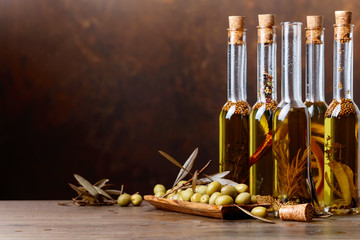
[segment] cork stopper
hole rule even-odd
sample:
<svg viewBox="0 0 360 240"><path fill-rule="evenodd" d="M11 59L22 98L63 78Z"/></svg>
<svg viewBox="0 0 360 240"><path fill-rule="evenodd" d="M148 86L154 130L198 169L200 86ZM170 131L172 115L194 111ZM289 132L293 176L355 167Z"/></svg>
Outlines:
<svg viewBox="0 0 360 240"><path fill-rule="evenodd" d="M352 12L348 11L335 11L335 17L334 34L334 38L336 41L340 41L341 43L345 43L350 41L352 36L351 37L351 32L352 28L351 21Z"/></svg>
<svg viewBox="0 0 360 240"><path fill-rule="evenodd" d="M275 15L273 14L259 14L258 16L259 26L262 27L273 27L275 23Z"/></svg>
<svg viewBox="0 0 360 240"><path fill-rule="evenodd" d="M240 45L244 44L244 38L245 18L244 16L229 16L229 20L228 39L228 44L235 44Z"/></svg>
<svg viewBox="0 0 360 240"><path fill-rule="evenodd" d="M307 16L307 20L306 37L306 44L322 44L323 42L321 38L322 33L323 29L323 16L319 15L314 15L310 16Z"/></svg>
<svg viewBox="0 0 360 240"><path fill-rule="evenodd" d="M335 11L335 23L336 25L351 24L351 22L352 12L350 11L346 11L342 10L344 11Z"/></svg>
<svg viewBox="0 0 360 240"><path fill-rule="evenodd" d="M259 24L258 29L258 43L270 44L275 42L274 33L275 16L274 14L259 14L258 17Z"/></svg>
<svg viewBox="0 0 360 240"><path fill-rule="evenodd" d="M319 15L314 15L312 16L307 16L307 28L322 28L323 26L323 16Z"/></svg>
<svg viewBox="0 0 360 240"><path fill-rule="evenodd" d="M245 25L245 17L243 16L229 16L229 28L232 29L244 29Z"/></svg>

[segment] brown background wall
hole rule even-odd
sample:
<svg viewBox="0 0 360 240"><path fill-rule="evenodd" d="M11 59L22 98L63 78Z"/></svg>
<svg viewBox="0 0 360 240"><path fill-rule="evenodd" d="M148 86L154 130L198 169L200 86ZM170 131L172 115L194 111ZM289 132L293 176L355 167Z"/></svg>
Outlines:
<svg viewBox="0 0 360 240"><path fill-rule="evenodd" d="M206 0L193 1L187 0L78 0L41 1L1 0L0 7L0 173L1 199L65 199L74 195L66 183L74 181L72 173L78 173L93 181L106 177L118 186L123 183L128 192L150 193L154 183L161 182L170 185L179 170L156 153L158 149L164 150L183 163L195 147L201 148L195 168L199 168L209 159L215 160L209 172L217 171L218 147L218 114L226 99L226 32L228 15L246 15L248 32L248 98L250 104L254 104L256 97L256 29L258 13L277 13L277 23L284 21L304 21L307 14L321 14L325 16L326 39L326 100L330 102L332 94L332 28L334 10L347 9L354 11L353 22L360 27L360 2L322 0L275 1L263 0L254 1ZM357 104L360 104L360 73L356 67L360 62L358 28L355 28L354 92Z"/></svg>

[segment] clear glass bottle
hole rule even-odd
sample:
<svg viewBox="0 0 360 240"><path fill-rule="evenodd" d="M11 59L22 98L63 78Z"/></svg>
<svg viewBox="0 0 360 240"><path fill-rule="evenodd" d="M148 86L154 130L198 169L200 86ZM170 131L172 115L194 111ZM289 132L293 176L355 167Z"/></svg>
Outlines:
<svg viewBox="0 0 360 240"><path fill-rule="evenodd" d="M354 25L351 24L351 12L345 11L335 11L336 23L334 26L334 39L333 100L325 114L325 187L324 191L325 203L325 210L339 215L346 214L355 214L359 212L358 205L358 194L359 178L358 174L359 150L359 118L360 114L358 108L353 100L353 29Z"/></svg>
<svg viewBox="0 0 360 240"><path fill-rule="evenodd" d="M309 111L311 119L311 154L310 161L311 173L313 178L321 212L324 208L324 128L325 113L327 109L327 105L324 98L324 31L322 23L323 21L323 16L307 16L306 41L306 72L305 76L306 80L306 99L305 104Z"/></svg>
<svg viewBox="0 0 360 240"><path fill-rule="evenodd" d="M281 24L282 26L282 74L281 101L275 111L273 122L273 145L272 150L274 161L274 187L273 196L278 199L283 203L290 201L295 203L310 202L310 195L307 189L306 181L309 169L310 135L310 117L307 109L301 98L301 29L302 23L298 22L285 22Z"/></svg>
<svg viewBox="0 0 360 240"><path fill-rule="evenodd" d="M258 92L257 101L253 107L250 116L250 156L255 156L250 159L250 193L253 195L272 195L273 187L273 163L271 149L271 144L267 143L272 140L272 119L277 105L276 98L276 51L277 47L276 40L276 28L274 25L274 15L270 14L259 15L258 38L257 55L257 86ZM266 152L261 155L260 152Z"/></svg>
<svg viewBox="0 0 360 240"><path fill-rule="evenodd" d="M228 82L227 101L222 108L219 119L219 158L220 172L230 170L229 178L235 182L248 184L249 176L249 115L251 108L247 102L246 89L246 29L244 29L244 17L233 16L229 18L230 26L228 30Z"/></svg>

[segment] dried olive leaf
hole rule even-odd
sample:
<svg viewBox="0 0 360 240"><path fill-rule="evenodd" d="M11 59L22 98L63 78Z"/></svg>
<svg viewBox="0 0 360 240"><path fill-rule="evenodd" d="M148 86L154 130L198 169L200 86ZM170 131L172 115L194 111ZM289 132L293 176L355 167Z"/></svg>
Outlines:
<svg viewBox="0 0 360 240"><path fill-rule="evenodd" d="M199 181L206 183L209 183L213 181L219 181L217 180L221 179L226 176L231 172L229 171L223 171L225 172L221 172L210 175L207 175L203 174L207 177L199 179Z"/></svg>
<svg viewBox="0 0 360 240"><path fill-rule="evenodd" d="M235 204L233 205L235 206L246 214L254 218L264 222L275 224L275 222L267 219L265 218L260 217L255 215L243 208Z"/></svg>
<svg viewBox="0 0 360 240"><path fill-rule="evenodd" d="M69 182L69 186L74 190L80 195L85 195L91 197L92 197L90 194L85 191L81 190L80 187L78 187L70 183Z"/></svg>
<svg viewBox="0 0 360 240"><path fill-rule="evenodd" d="M185 163L184 164L179 172L179 173L173 185L173 187L179 182L188 174L189 174L193 166L193 164L197 156L198 152L198 148L196 148Z"/></svg>
<svg viewBox="0 0 360 240"><path fill-rule="evenodd" d="M109 199L113 200L113 198L106 192L100 188L96 186L94 186L94 187L99 194Z"/></svg>
<svg viewBox="0 0 360 240"><path fill-rule="evenodd" d="M223 185L230 185L236 187L234 186L238 185L238 183L228 179L221 178L221 179L216 180Z"/></svg>
<svg viewBox="0 0 360 240"><path fill-rule="evenodd" d="M183 166L171 156L168 154L162 151L159 151L159 153L175 165L180 168L183 169Z"/></svg>
<svg viewBox="0 0 360 240"><path fill-rule="evenodd" d="M101 187L105 186L105 184L110 180L108 179L103 179L99 181L94 184L94 186L98 187L99 188L103 188Z"/></svg>
<svg viewBox="0 0 360 240"><path fill-rule="evenodd" d="M90 182L79 175L78 174L74 174L74 176L81 186L82 185L92 196L96 197L98 194L96 190L92 184Z"/></svg>
<svg viewBox="0 0 360 240"><path fill-rule="evenodd" d="M109 190L105 190L108 194L113 195L121 195L122 193L122 192L118 190L108 189Z"/></svg>
<svg viewBox="0 0 360 240"><path fill-rule="evenodd" d="M192 189L194 193L196 188L198 175L198 170L196 170L192 179Z"/></svg>

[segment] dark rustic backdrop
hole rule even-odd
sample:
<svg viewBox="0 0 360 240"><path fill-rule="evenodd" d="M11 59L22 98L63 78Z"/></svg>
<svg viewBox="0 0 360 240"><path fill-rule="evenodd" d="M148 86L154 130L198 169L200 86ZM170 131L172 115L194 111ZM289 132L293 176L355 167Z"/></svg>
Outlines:
<svg viewBox="0 0 360 240"><path fill-rule="evenodd" d="M66 0L49 1L43 0L1 0L0 6L0 173L1 199L68 199L74 195L66 183L74 181L72 173L78 173L93 181L107 177L118 186L123 183L127 192L150 193L153 185L159 182L170 185L174 179L178 169L159 155L156 150L164 150L183 163L195 147L199 147L199 156L195 168L199 168L209 159L215 160L208 172L217 171L218 147L218 115L221 107L226 101L226 33L228 15L246 15L248 34L248 97L250 104L254 104L256 97L256 29L258 13L276 13L278 24L282 21L304 21L307 14L321 14L325 16L326 39L326 100L330 101L332 94L332 25L334 21L334 10L348 9L353 11L353 21L357 26L355 30L354 92L359 105L360 72L357 67L360 61L358 28L360 24L360 2L356 1L309 0L279 1L259 0L255 1L215 0L80 0L76 1Z"/></svg>

